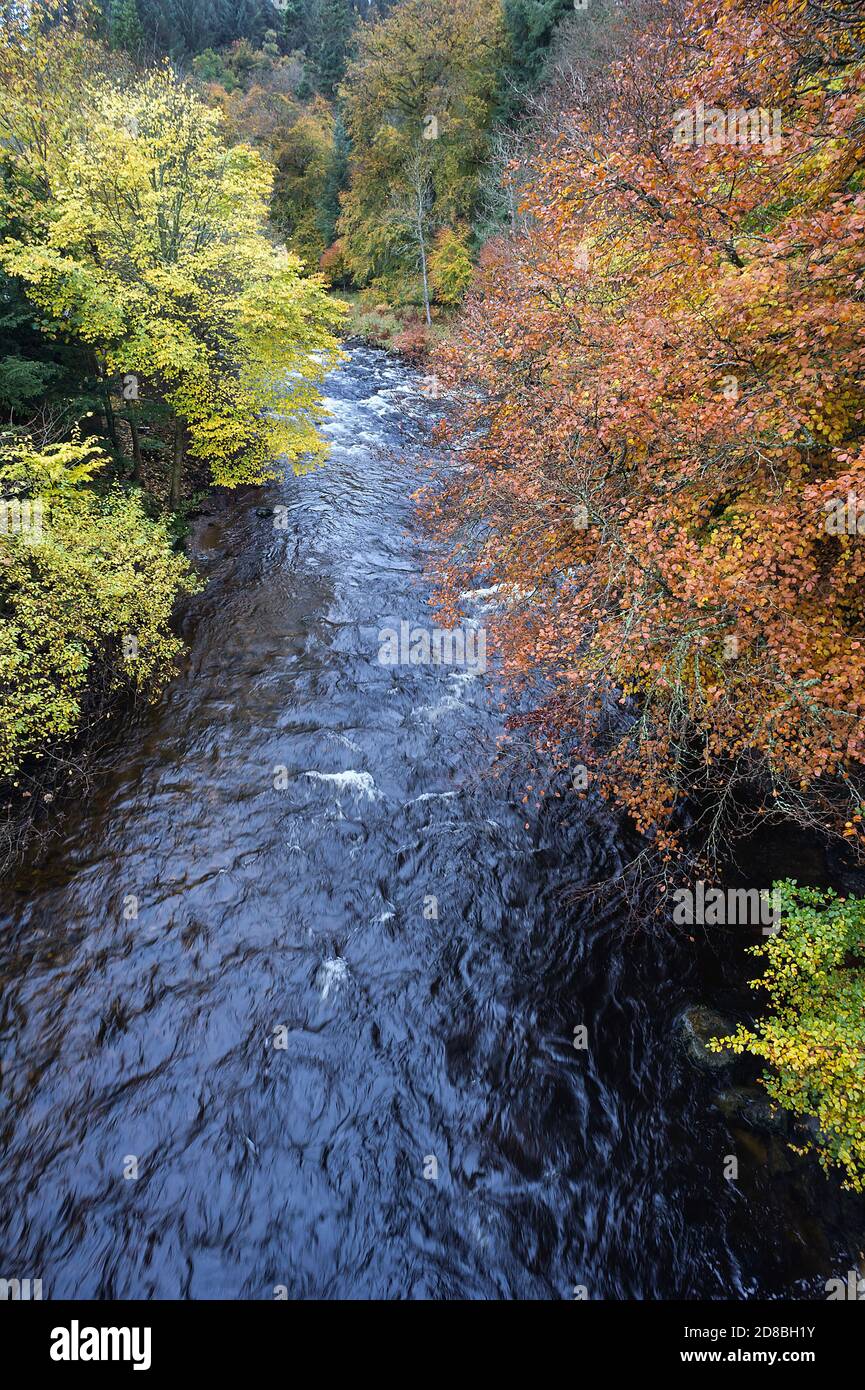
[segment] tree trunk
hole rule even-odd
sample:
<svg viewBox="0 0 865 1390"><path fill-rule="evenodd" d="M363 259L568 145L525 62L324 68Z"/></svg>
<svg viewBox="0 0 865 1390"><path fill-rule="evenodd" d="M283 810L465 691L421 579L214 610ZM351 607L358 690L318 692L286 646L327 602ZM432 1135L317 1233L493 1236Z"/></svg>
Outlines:
<svg viewBox="0 0 865 1390"><path fill-rule="evenodd" d="M175 442L170 477L169 505L172 510L176 510L180 507L187 438L187 432L185 422L176 417L175 424Z"/></svg>
<svg viewBox="0 0 865 1390"><path fill-rule="evenodd" d="M418 189L417 206L417 230L420 253L423 284L424 306L427 325L431 327L431 318L428 279L426 251L423 227L423 212L420 188Z"/></svg>
<svg viewBox="0 0 865 1390"><path fill-rule="evenodd" d="M118 453L122 452L117 434L114 414L110 394L110 385L103 364L92 348L87 355L90 367L97 383L97 389L104 402L104 412L97 414L96 418L99 425L103 427L100 431L107 434L114 448Z"/></svg>
<svg viewBox="0 0 865 1390"><path fill-rule="evenodd" d="M104 388L105 410L105 418L108 435L114 448L118 453L122 452L116 428L114 412L110 397L109 389L106 382Z"/></svg>
<svg viewBox="0 0 865 1390"><path fill-rule="evenodd" d="M136 484L143 485L142 464L142 460L139 435L137 426L131 412L128 420L131 438L133 455L133 479Z"/></svg>

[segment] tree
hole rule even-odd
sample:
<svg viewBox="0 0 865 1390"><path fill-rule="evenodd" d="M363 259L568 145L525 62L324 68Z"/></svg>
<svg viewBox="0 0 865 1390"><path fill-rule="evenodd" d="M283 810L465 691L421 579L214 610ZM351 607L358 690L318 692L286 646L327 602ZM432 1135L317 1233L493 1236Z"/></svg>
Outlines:
<svg viewBox="0 0 865 1390"><path fill-rule="evenodd" d="M318 90L327 98L333 98L344 75L355 24L355 14L347 0L307 0L305 27L309 54Z"/></svg>
<svg viewBox="0 0 865 1390"><path fill-rule="evenodd" d="M832 828L860 846L865 783L865 417L860 389L865 337L861 122L865 20L785 0L754 7L746 0L687 0L673 17L666 5L611 66L566 85L522 199L526 224L486 247L476 294L469 297L461 331L439 372L463 400L459 469L429 501L430 522L453 549L440 594L445 613L456 613L461 589L496 583L504 599L498 621L504 671L517 683L542 677L552 691L531 717L541 736L562 738L562 754L590 767L595 787L617 798L668 855L680 848L672 830L684 797L700 809L710 855L752 823L741 810Z"/></svg>
<svg viewBox="0 0 865 1390"><path fill-rule="evenodd" d="M303 0L283 0L279 6L280 13L282 41L285 49L289 52L304 47L307 41L305 10Z"/></svg>
<svg viewBox="0 0 865 1390"><path fill-rule="evenodd" d="M750 1053L770 1064L763 1081L772 1100L793 1114L818 1121L816 1138L795 1148L797 1152L815 1151L824 1169L841 1168L845 1188L865 1192L865 1071L863 1067L863 1020L865 1016L865 898L843 898L788 882L774 885L773 896L782 920L781 929L750 953L766 959L766 972L751 985L766 992L774 1013L759 1019L753 1029L740 1026L732 1036L712 1040L708 1045L716 1052Z"/></svg>
<svg viewBox="0 0 865 1390"><path fill-rule="evenodd" d="M88 382L87 364L84 352L75 345L50 337L48 327L39 310L28 298L20 281L0 272L0 412L10 426L34 420L37 414L54 411L69 425L97 405L93 383Z"/></svg>
<svg viewBox="0 0 865 1390"><path fill-rule="evenodd" d="M108 39L111 47L124 50L134 57L140 55L144 41L144 36L135 0L110 0L108 15Z"/></svg>
<svg viewBox="0 0 865 1390"><path fill-rule="evenodd" d="M0 482L5 498L0 548L0 779L17 783L28 761L44 758L52 746L78 732L89 700L100 682L106 692L126 688L155 693L169 676L181 645L168 626L178 593L195 591L197 586L186 559L174 553L166 525L146 517L141 494L125 495L118 487L99 494L88 484L109 461L93 444L74 439L39 449L26 437L0 446ZM4 523L12 497L15 503L32 524L9 527Z"/></svg>
<svg viewBox="0 0 865 1390"><path fill-rule="evenodd" d="M265 29L272 27L274 16L273 8L256 0L148 0L141 10L141 20L149 51L158 54L168 54L178 59L187 59L208 47L218 49L242 37L259 43Z"/></svg>
<svg viewBox="0 0 865 1390"><path fill-rule="evenodd" d="M272 143L273 156L278 169L273 200L273 217L290 247L302 257L307 266L316 267L329 242L321 231L321 212L332 167L334 123L330 107L318 96L307 106L296 111L294 120Z"/></svg>
<svg viewBox="0 0 865 1390"><path fill-rule="evenodd" d="M387 223L397 238L395 245L405 244L412 249L407 253L414 258L421 275L423 304L427 326L431 325L428 259L428 248L431 232L434 195L428 160L418 144L404 166L402 187L390 195L385 216Z"/></svg>
<svg viewBox="0 0 865 1390"><path fill-rule="evenodd" d="M358 31L357 54L341 90L346 127L351 142L350 185L344 196L339 228L356 281L398 291L418 273L417 237L406 242L403 221L392 216L394 204L416 202L419 142L423 142L425 175L431 190L430 226L442 226L470 220L476 199L479 174L485 161L503 51L504 37L500 12L479 0L407 0L378 25L363 24ZM392 194L385 208L381 195L384 188Z"/></svg>
<svg viewBox="0 0 865 1390"><path fill-rule="evenodd" d="M320 201L317 208L317 224L325 245L330 246L336 238L340 207L340 196L348 186L350 144L341 113L337 110L334 117L330 155Z"/></svg>
<svg viewBox="0 0 865 1390"><path fill-rule="evenodd" d="M473 278L474 270L468 248L468 228L454 230L443 228L437 235L434 248L429 259L430 280L437 299L443 304L452 305L459 303Z"/></svg>
<svg viewBox="0 0 865 1390"><path fill-rule="evenodd" d="M556 24L573 8L572 0L502 0L502 9L510 43L510 60L505 70L504 79L519 94L534 86L541 77Z"/></svg>
<svg viewBox="0 0 865 1390"><path fill-rule="evenodd" d="M327 300L321 281L302 277L298 259L269 245L263 233L273 173L250 146L227 147L220 134L221 119L166 68L141 77L123 91L98 74L76 81L48 114L40 95L48 68L69 52L61 26L32 46L16 35L0 38L0 94L15 96L3 102L0 123L20 174L30 177L33 190L16 206L26 234L0 245L0 264L22 281L41 310L91 348L101 377L116 390L129 375L139 395L165 401L175 420L173 454L169 470L169 501L179 504L188 457L206 462L216 482L258 481L277 472L280 454L300 468L323 456L324 447L315 430L319 382L337 352L332 335L341 312Z"/></svg>

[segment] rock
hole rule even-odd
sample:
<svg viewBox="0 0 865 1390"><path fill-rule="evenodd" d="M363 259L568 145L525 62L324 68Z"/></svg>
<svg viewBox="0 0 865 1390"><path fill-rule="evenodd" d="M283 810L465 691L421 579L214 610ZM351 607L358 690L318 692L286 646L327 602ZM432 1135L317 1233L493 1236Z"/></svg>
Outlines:
<svg viewBox="0 0 865 1390"><path fill-rule="evenodd" d="M773 1103L767 1096L763 1095L747 1104L742 1113L746 1122L754 1128L772 1134L786 1136L788 1129L788 1113L781 1107Z"/></svg>
<svg viewBox="0 0 865 1390"><path fill-rule="evenodd" d="M789 1173L793 1171L792 1155L786 1144L777 1137L773 1136L769 1138L768 1164L770 1175L774 1177Z"/></svg>
<svg viewBox="0 0 865 1390"><path fill-rule="evenodd" d="M769 1162L769 1151L765 1142L749 1131L734 1129L732 1133L740 1149L750 1156L753 1161L761 1166L767 1166Z"/></svg>
<svg viewBox="0 0 865 1390"><path fill-rule="evenodd" d="M784 1109L773 1103L761 1088L749 1086L730 1088L717 1093L714 1099L716 1107L729 1119L738 1119L744 1121L750 1128L767 1133L786 1136L788 1132L789 1115Z"/></svg>
<svg viewBox="0 0 865 1390"><path fill-rule="evenodd" d="M748 1104L761 1098L762 1094L756 1087L743 1087L729 1088L719 1092L714 1097L714 1102L717 1109L721 1111L727 1119L742 1117Z"/></svg>
<svg viewBox="0 0 865 1390"><path fill-rule="evenodd" d="M734 1025L728 1020L711 1008L701 1005L691 1005L683 1012L678 1022L686 1055L695 1066L708 1070L722 1070L733 1062L733 1054L728 1051L717 1053L709 1050L707 1043L712 1038L726 1035L734 1031Z"/></svg>

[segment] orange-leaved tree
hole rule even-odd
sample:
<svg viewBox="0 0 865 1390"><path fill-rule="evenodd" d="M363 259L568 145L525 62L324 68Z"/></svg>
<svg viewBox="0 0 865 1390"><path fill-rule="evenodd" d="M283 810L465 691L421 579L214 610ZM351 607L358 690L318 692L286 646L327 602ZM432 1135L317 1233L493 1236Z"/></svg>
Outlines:
<svg viewBox="0 0 865 1390"><path fill-rule="evenodd" d="M865 765L865 176L865 19L859 4L786 0L658 0L657 10L611 67L563 84L524 196L522 230L488 245L456 339L438 365L460 402L448 434L461 462L423 502L429 519L451 547L438 599L454 616L466 585L498 584L497 637L505 676L547 683L534 720L593 771L597 787L616 797L669 848L671 817L684 800L710 810L709 845L747 786L754 810L837 827L857 842Z"/></svg>

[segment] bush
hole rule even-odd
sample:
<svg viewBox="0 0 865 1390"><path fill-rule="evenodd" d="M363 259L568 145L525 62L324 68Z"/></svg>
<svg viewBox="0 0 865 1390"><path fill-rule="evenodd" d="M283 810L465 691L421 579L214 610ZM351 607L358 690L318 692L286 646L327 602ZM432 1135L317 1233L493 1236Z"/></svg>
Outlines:
<svg viewBox="0 0 865 1390"><path fill-rule="evenodd" d="M758 1021L753 1032L741 1026L736 1033L708 1044L717 1052L726 1047L737 1053L747 1052L768 1062L774 1070L763 1077L769 1097L794 1114L816 1118L819 1128L815 1138L796 1152L815 1151L823 1168L840 1167L845 1175L844 1187L865 1192L865 898L842 898L787 881L775 886L775 904L780 910L784 929L750 951L767 959L766 972L751 987L766 989L775 1013Z"/></svg>
<svg viewBox="0 0 865 1390"><path fill-rule="evenodd" d="M430 280L437 299L443 304L454 305L460 302L472 281L474 272L467 244L468 230L444 228L437 235L429 263Z"/></svg>
<svg viewBox="0 0 865 1390"><path fill-rule="evenodd" d="M348 287L351 283L351 272L345 257L345 244L343 239L339 238L322 253L319 262L319 269L331 286Z"/></svg>
<svg viewBox="0 0 865 1390"><path fill-rule="evenodd" d="M416 322L408 325L392 339L392 347L413 363L419 363L427 357L431 346L430 335L426 325L420 322Z"/></svg>
<svg viewBox="0 0 865 1390"><path fill-rule="evenodd" d="M87 486L107 461L92 444L74 441L37 450L27 439L0 450L0 484L5 498L0 515L0 777L15 780L26 758L44 756L51 743L77 733L87 697L96 685L109 690L128 688L155 692L170 675L180 644L168 627L176 595L197 588L186 559L173 553L165 523L147 518L140 495L113 488L100 495Z"/></svg>

